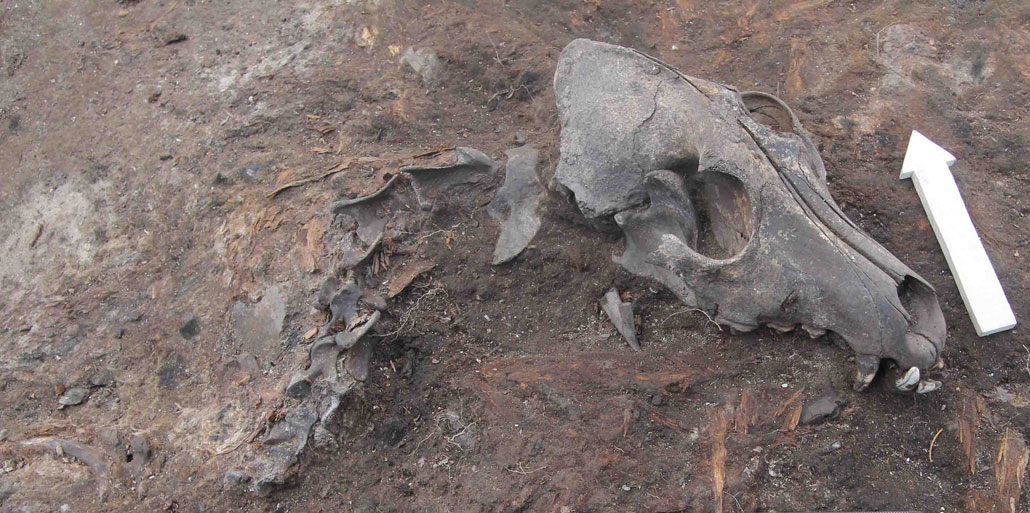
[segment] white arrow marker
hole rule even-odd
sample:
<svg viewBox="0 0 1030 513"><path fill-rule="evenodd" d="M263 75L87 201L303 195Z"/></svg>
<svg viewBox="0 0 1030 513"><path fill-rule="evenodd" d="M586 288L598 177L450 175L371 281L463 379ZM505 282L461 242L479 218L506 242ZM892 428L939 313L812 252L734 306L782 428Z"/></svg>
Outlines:
<svg viewBox="0 0 1030 513"><path fill-rule="evenodd" d="M946 258L976 330L981 337L1013 328L1016 324L1016 320L992 265L967 211L950 169L955 160L954 156L918 132L913 130L901 170L900 179L911 178Z"/></svg>

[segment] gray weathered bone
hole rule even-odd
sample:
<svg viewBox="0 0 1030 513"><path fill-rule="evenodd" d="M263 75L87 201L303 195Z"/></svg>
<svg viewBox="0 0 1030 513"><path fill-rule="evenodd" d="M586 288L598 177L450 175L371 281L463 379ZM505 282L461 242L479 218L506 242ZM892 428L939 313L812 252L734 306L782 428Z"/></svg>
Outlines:
<svg viewBox="0 0 1030 513"><path fill-rule="evenodd" d="M501 231L495 249L492 264L496 265L510 261L516 257L524 250L540 228L541 222L538 212L540 203L545 194L536 172L539 155L538 150L528 146L524 146L506 151L508 158L505 171L505 182L487 208L491 217L502 222Z"/></svg>
<svg viewBox="0 0 1030 513"><path fill-rule="evenodd" d="M307 445L313 427L318 419L315 411L308 407L300 407L288 412L283 420L275 425L267 438L261 444L270 447L266 471L255 483L255 490L260 494L266 496L285 484L289 471Z"/></svg>
<svg viewBox="0 0 1030 513"><path fill-rule="evenodd" d="M945 337L944 318L932 287L848 219L829 194L824 166L811 137L788 107L772 95L740 92L722 85L687 76L655 59L630 49L578 39L567 46L559 58L554 85L561 126L561 159L554 175L586 218L601 221L613 218L626 235L626 250L616 260L629 271L664 283L688 305L703 310L719 323L745 332L764 324L785 331L800 325L810 334L834 333L857 353L859 390L870 383L882 359L894 360L903 368L929 369L939 361Z"/></svg>
<svg viewBox="0 0 1030 513"><path fill-rule="evenodd" d="M615 326L617 330L634 350L639 351L640 347L636 335L633 312L632 303L623 302L617 289L613 288L606 293L604 303L601 304L603 310Z"/></svg>
<svg viewBox="0 0 1030 513"><path fill-rule="evenodd" d="M431 209L437 200L445 196L453 198L461 196L463 192L489 184L491 179L499 165L480 151L470 148L458 147L453 150L454 163L440 166L406 166L399 169L412 177L412 183L420 208Z"/></svg>

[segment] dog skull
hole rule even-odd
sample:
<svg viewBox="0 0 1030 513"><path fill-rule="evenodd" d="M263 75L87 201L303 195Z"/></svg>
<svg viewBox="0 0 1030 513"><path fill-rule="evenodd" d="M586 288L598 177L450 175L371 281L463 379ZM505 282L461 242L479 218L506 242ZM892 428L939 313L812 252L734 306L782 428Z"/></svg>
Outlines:
<svg viewBox="0 0 1030 513"><path fill-rule="evenodd" d="M555 94L561 122L561 158L554 176L586 217L613 228L612 219L625 234L625 252L614 259L632 273L665 283L686 304L703 310L719 323L746 332L763 324L784 332L800 326L812 337L831 332L855 351L858 365L856 389L865 389L873 379L882 359L894 360L902 369L927 369L939 363L945 337L945 322L933 288L847 218L829 194L825 169L811 137L788 107L776 97L762 93L742 93L725 86L684 75L656 59L630 49L586 40L575 40L562 51L555 76ZM924 379L919 391L936 389L935 383Z"/></svg>

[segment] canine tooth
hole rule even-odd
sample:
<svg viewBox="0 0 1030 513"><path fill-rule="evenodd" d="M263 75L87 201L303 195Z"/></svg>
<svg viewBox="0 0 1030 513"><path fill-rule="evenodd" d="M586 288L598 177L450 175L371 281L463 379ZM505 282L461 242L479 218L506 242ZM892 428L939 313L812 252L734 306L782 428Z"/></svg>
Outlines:
<svg viewBox="0 0 1030 513"><path fill-rule="evenodd" d="M918 367L911 367L901 378L897 380L895 384L896 388L902 391L909 391L916 387L920 380L920 372Z"/></svg>

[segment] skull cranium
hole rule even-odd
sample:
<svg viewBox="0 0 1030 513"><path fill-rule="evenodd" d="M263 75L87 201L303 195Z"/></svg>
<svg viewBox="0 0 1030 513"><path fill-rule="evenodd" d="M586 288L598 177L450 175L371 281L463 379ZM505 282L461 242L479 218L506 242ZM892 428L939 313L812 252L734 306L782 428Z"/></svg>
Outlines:
<svg viewBox="0 0 1030 513"><path fill-rule="evenodd" d="M562 51L555 77L555 94L562 126L561 159L554 176L586 217L611 227L611 220L624 232L626 250L615 260L632 273L661 281L689 305L704 310L719 323L745 332L764 325L783 331L801 327L814 337L830 332L855 351L859 369L855 388L867 387L884 358L911 370L899 387L929 391L940 384L918 379L919 371L938 365L945 337L945 322L933 288L847 218L829 194L824 166L810 135L783 101L765 93L742 93L722 85L687 76L655 59L630 49L586 40L575 40Z"/></svg>

